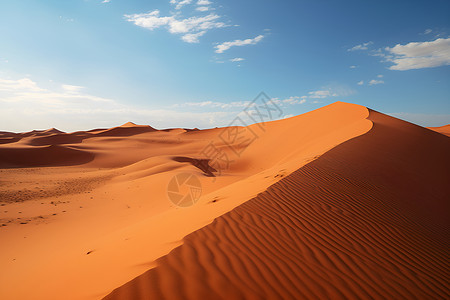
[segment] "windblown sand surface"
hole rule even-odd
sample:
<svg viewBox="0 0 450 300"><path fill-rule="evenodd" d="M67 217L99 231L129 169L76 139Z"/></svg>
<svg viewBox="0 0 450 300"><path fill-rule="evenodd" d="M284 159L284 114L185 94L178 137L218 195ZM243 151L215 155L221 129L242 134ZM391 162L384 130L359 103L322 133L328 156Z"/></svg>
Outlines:
<svg viewBox="0 0 450 300"><path fill-rule="evenodd" d="M182 245L158 261L158 267L147 272L111 293L105 299L372 299L446 299L450 298L449 279L449 217L450 141L445 137L429 133L426 129L371 111L369 119L374 122L374 128L364 135L342 144L268 188L268 190L217 219L211 224L187 236Z"/></svg>
<svg viewBox="0 0 450 300"><path fill-rule="evenodd" d="M339 102L298 117L240 128L247 139L235 142L230 148L224 141L224 129L198 130L156 130L148 126L129 124L114 128L66 134L53 130L20 134L0 133L0 216L2 249L0 253L0 299L7 299L141 299L203 299L400 298L421 299L449 297L449 237L448 232L450 149L449 139L441 134L371 111L364 107ZM183 209L172 204L167 197L167 185L174 175L186 172L197 176L203 188L202 198L194 205ZM234 160L227 168L219 171L202 151L211 142Z"/></svg>

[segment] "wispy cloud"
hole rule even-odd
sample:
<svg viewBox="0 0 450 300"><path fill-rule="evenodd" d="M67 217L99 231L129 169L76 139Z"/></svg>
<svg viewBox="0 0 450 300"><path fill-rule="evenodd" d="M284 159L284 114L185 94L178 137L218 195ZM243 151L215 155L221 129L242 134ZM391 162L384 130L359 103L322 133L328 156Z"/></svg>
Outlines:
<svg viewBox="0 0 450 300"><path fill-rule="evenodd" d="M212 108L218 108L226 110L229 109L236 109L234 108L242 109L251 105L251 101L240 101L225 103L226 102L206 101L199 102L188 102L180 104L176 104L172 106L173 108L184 107ZM291 96L291 97L284 99L273 98L270 100L279 105L287 104L289 105L302 104L306 102L306 96L298 97L300 96Z"/></svg>
<svg viewBox="0 0 450 300"><path fill-rule="evenodd" d="M22 131L55 127L67 131L83 130L102 127L111 127L129 121L144 124L149 124L157 128L190 127L207 128L219 126L226 126L245 108L251 105L251 101L240 101L228 102L212 101L190 102L168 106L157 109L150 109L122 103L118 100L96 96L88 92L88 89L77 85L51 83L52 88L44 88L30 78L12 79L0 78L0 129L5 130ZM281 106L301 105L308 102L315 103L320 99L351 94L350 90L325 87L319 90L311 92L303 96L294 96L282 99L272 98L273 102ZM23 122L24 118L28 122Z"/></svg>
<svg viewBox="0 0 450 300"><path fill-rule="evenodd" d="M239 62L245 60L244 58L234 58L229 60L232 62Z"/></svg>
<svg viewBox="0 0 450 300"><path fill-rule="evenodd" d="M195 9L198 11L202 11L200 12L208 11L210 8L206 6L200 6Z"/></svg>
<svg viewBox="0 0 450 300"><path fill-rule="evenodd" d="M372 56L380 57L382 63L393 63L393 65L388 68L391 70L399 70L403 71L407 70L429 68L450 65L450 37L446 38L438 38L432 41L418 42L412 42L402 45L403 44L398 44L393 47L388 47L370 50L368 54ZM357 48L356 50L363 49L367 43L356 46L348 51L353 51L352 49Z"/></svg>
<svg viewBox="0 0 450 300"><path fill-rule="evenodd" d="M162 16L159 9L144 13L130 14L124 14L124 19L138 26L152 31L159 28L165 28L169 33L181 35L181 40L188 43L199 43L202 36L206 34L209 30L233 26L222 21L220 15L210 12L215 9L211 7L212 2L207 0L198 0L190 15L197 14L186 18L181 11L173 12L168 16ZM256 44L260 42L264 37L264 35L260 35L253 38L242 40L236 40L217 44L214 48L216 53L222 53L232 47ZM175 6L175 9L179 10L185 6L195 2L191 0L170 0L170 3ZM269 31L267 28L265 31Z"/></svg>
<svg viewBox="0 0 450 300"><path fill-rule="evenodd" d="M384 81L382 80L376 80L374 79L369 81L369 85L373 85L384 84Z"/></svg>
<svg viewBox="0 0 450 300"><path fill-rule="evenodd" d="M4 79L0 79L0 91L11 92L16 92L20 93L29 92L40 92L45 90L39 87L38 87L36 83L30 79L28 78L24 78L16 80Z"/></svg>
<svg viewBox="0 0 450 300"><path fill-rule="evenodd" d="M215 111L207 111L203 109L198 112L188 111L174 107L168 107L160 109L151 109L123 104L116 100L93 95L85 91L83 87L65 84L57 86L51 89L43 88L29 78L15 79L0 79L0 126L1 130L20 131L26 131L34 129L43 129L55 127L65 131L85 130L94 128L111 127L130 121L142 124L149 124L157 128L189 127L208 128L218 126L226 126L236 115L236 111L224 111L218 104ZM238 112L250 102L223 103L228 106L239 108ZM202 103L199 107L205 107L209 103Z"/></svg>
<svg viewBox="0 0 450 300"><path fill-rule="evenodd" d="M101 103L112 103L112 100L87 94L82 92L85 87L64 84L60 86L60 90L50 90L39 87L37 83L28 78L23 78L15 80L7 79L0 79L0 99L5 103L9 102L10 103L31 102L51 104L54 107L60 106L62 109L66 104L70 105L71 101L78 103L85 101Z"/></svg>
<svg viewBox="0 0 450 300"><path fill-rule="evenodd" d="M329 90L319 90L315 91L309 92L309 98L324 98L334 96L339 96L335 93L333 93Z"/></svg>
<svg viewBox="0 0 450 300"><path fill-rule="evenodd" d="M384 60L381 61L385 62L389 61L389 59L393 58L393 56L389 54L385 54L387 53L382 49L372 49L368 54L371 56L380 57Z"/></svg>
<svg viewBox="0 0 450 300"><path fill-rule="evenodd" d="M346 97L352 95L356 93L356 91L344 85L336 84L330 84L325 86L324 86L320 89L319 90L311 91L306 95L301 97L301 98L306 99L314 99L313 103L317 103L318 99L332 98L339 97Z"/></svg>
<svg viewBox="0 0 450 300"><path fill-rule="evenodd" d="M171 34L182 34L182 40L189 43L197 43L199 37L205 34L209 30L216 28L221 28L229 26L222 22L218 21L221 17L215 14L210 14L200 17L196 16L184 19L177 15L162 17L159 10L155 10L149 13L133 14L124 16L127 21L131 22L140 27L152 30L162 27L165 27Z"/></svg>
<svg viewBox="0 0 450 300"><path fill-rule="evenodd" d="M197 6L196 10L199 11L203 12L208 11L212 9L208 6L213 3L209 2L211 1L205 0L201 0L197 1L198 8Z"/></svg>
<svg viewBox="0 0 450 300"><path fill-rule="evenodd" d="M304 96L301 97L297 96L291 96L291 97L281 100L280 103L289 104L289 105L302 104L306 103L306 97Z"/></svg>
<svg viewBox="0 0 450 300"><path fill-rule="evenodd" d="M375 85L382 84L386 83L380 79L383 78L384 76L380 74L381 75L377 75L377 78L379 78L379 79L373 79L369 81L368 80L368 85ZM357 84L362 86L363 84L364 86L365 82L366 81L362 80L358 82L357 83Z"/></svg>
<svg viewBox="0 0 450 300"><path fill-rule="evenodd" d="M348 51L353 51L364 50L368 50L368 47L374 43L371 41L370 41L362 44L360 44L355 46L347 50Z"/></svg>
<svg viewBox="0 0 450 300"><path fill-rule="evenodd" d="M355 91L345 88L341 87L333 88L329 87L325 87L324 89L309 92L307 95L299 96L292 96L284 99L274 98L271 99L274 103L281 106L294 105L299 105L304 104L308 102L313 103L319 103L318 99L323 99L327 98L347 96L353 94ZM200 102L188 102L180 104L176 104L171 107L175 108L184 107L209 108L217 108L225 110L234 109L242 109L250 105L252 103L249 101L241 101L226 103L222 102L210 101L202 101Z"/></svg>
<svg viewBox="0 0 450 300"><path fill-rule="evenodd" d="M222 53L226 51L232 47L238 46L253 45L259 43L264 37L264 35L259 35L256 37L243 40L237 40L226 42L223 43L216 46L215 45L216 51L214 52L218 53Z"/></svg>
<svg viewBox="0 0 450 300"><path fill-rule="evenodd" d="M78 93L85 88L81 86L71 85L63 84L62 86L63 90L69 93Z"/></svg>
<svg viewBox="0 0 450 300"><path fill-rule="evenodd" d="M112 1L110 0L103 0L102 3L110 3Z"/></svg>
<svg viewBox="0 0 450 300"><path fill-rule="evenodd" d="M304 104L308 102L313 103L319 103L318 99L323 99L337 97L343 97L351 95L355 93L355 91L346 87L337 85L329 85L331 86L326 86L319 90L309 92L307 95L299 96L292 96L284 99L274 98L271 99L275 104L283 106L284 105L299 105ZM252 103L249 101L240 101L227 103L214 101L203 101L199 102L188 102L180 104L176 104L171 107L175 108L184 107L209 108L219 108L224 110L237 108L240 109L245 108Z"/></svg>
<svg viewBox="0 0 450 300"><path fill-rule="evenodd" d="M182 40L188 43L198 43L199 41L199 37L203 36L206 32L207 31L201 31L197 33L194 33L186 34L182 36Z"/></svg>
<svg viewBox="0 0 450 300"><path fill-rule="evenodd" d="M450 65L450 38L439 38L435 40L427 42L411 42L404 45L398 44L391 48L387 47L384 49L394 57L388 57L388 61L392 62L395 64L388 69L395 70L406 70L427 68L436 67L447 65Z"/></svg>
<svg viewBox="0 0 450 300"><path fill-rule="evenodd" d="M152 30L160 27L166 25L168 25L176 19L172 16L173 17L161 17L159 16L160 12L159 10L154 10L154 11L147 13L124 15L127 21L132 22L136 25L147 29Z"/></svg>
<svg viewBox="0 0 450 300"><path fill-rule="evenodd" d="M179 10L180 9L184 6L191 3L193 1L191 0L170 0L170 3L175 5L175 9Z"/></svg>
<svg viewBox="0 0 450 300"><path fill-rule="evenodd" d="M203 101L199 102L189 102L178 104L173 105L172 107L204 107L219 108L223 109L236 108L243 108L249 105L251 101L239 101L227 103L222 102L210 101Z"/></svg>

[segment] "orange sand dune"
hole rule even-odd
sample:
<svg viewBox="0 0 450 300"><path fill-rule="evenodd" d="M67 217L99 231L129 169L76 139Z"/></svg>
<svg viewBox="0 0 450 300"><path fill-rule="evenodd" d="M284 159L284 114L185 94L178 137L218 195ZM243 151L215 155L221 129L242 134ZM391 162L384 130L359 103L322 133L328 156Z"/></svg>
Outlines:
<svg viewBox="0 0 450 300"><path fill-rule="evenodd" d="M450 137L450 124L447 125L446 125L439 127L428 127L428 129L435 131Z"/></svg>
<svg viewBox="0 0 450 300"><path fill-rule="evenodd" d="M450 295L449 279L450 275L449 234L450 188L450 142L447 138L408 123L371 111L369 118L374 124L373 129L364 135L343 143L270 187L256 197L217 219L211 224L187 236L182 245L158 261L158 267L150 270L109 294L105 299L414 299L448 299Z"/></svg>
<svg viewBox="0 0 450 300"><path fill-rule="evenodd" d="M4 133L0 134L0 257L0 299L100 299L132 279L138 277L108 297L122 294L134 300L133 293L172 296L173 284L182 284L178 297L190 297L196 293L216 297L219 286L228 286L231 295L255 292L263 298L259 288L272 289L275 296L281 294L284 286L294 296L292 272L288 272L292 261L305 263L303 274L303 295L320 295L342 289L344 295L359 284L364 292L368 288L392 291L377 281L371 282L364 278L365 286L356 279L352 284L347 277L366 272L373 277L371 266L365 267L359 259L386 252L397 257L408 256L395 262L387 257L386 268L389 272L414 270L425 288L436 284L436 294L446 290L433 276L438 268L445 269L445 263L431 263L439 251L436 240L442 244L447 224L446 203L440 200L449 193L440 185L448 180L448 160L441 154L449 151L447 138L431 131L384 116L378 122L366 107L338 102L309 113L287 119L248 126L202 130L174 129L160 130L130 122L118 127L68 133L51 130L20 134ZM194 175L201 185L202 194L195 206L177 207L168 198L169 183L180 174ZM265 219L257 209L243 213L239 229L233 220L218 229L216 238L203 244L193 236L203 234L224 220L249 206L279 185L276 198L269 198L266 214L275 219ZM342 154L329 162L336 170L324 169L306 174L316 183L306 185L306 178L290 188L286 184L300 172L324 161L336 151ZM391 237L398 233L394 241L404 248L404 237L421 245L417 251L401 252L396 245L389 247L383 238ZM209 272L202 279L202 287L186 285L192 280L175 274L190 266L190 261L200 264L186 275L196 278L203 272ZM421 276L424 263L417 262L425 250L429 251L430 269L426 280ZM188 252L181 266L175 268L169 260L181 261L178 253L202 247L199 256ZM256 235L256 231L270 236L282 245L288 244L288 253ZM225 165L211 158L211 145L229 159ZM277 275L290 280L282 285L265 283L267 279ZM256 279L255 287L247 290L235 285L240 275L242 284ZM325 222L321 214L338 212L337 223ZM159 286L154 286L144 277L157 271ZM411 231L402 231L409 223L417 227L417 237L409 237ZM275 249L287 257L278 260L268 252ZM233 247L232 258L221 252L223 247ZM314 289L304 277L306 273L314 277ZM160 267L138 276L157 265L155 261L177 248L159 261ZM231 284L223 278L235 273L236 280ZM362 139L368 141L354 147L346 148ZM424 231L429 230L429 243L425 243ZM253 258L240 257L246 253L254 253ZM296 208L313 205L308 211ZM316 275L306 267L319 269ZM237 131L240 139L230 140ZM400 279L399 288L403 286L407 279ZM295 193L305 193L300 200Z"/></svg>
<svg viewBox="0 0 450 300"><path fill-rule="evenodd" d="M74 165L86 163L93 159L93 155L79 150L68 147L64 147L56 145L49 145L51 146L28 148L0 148L0 168L25 167L56 166Z"/></svg>
<svg viewBox="0 0 450 300"><path fill-rule="evenodd" d="M150 126L146 125L136 125L131 122L127 122L129 123L124 124L121 126L101 131L100 131L93 133L97 136L131 136L143 133L156 131L155 129Z"/></svg>
<svg viewBox="0 0 450 300"><path fill-rule="evenodd" d="M36 134L38 135L42 135L55 134L63 133L63 132L55 128L53 128L45 130L40 133Z"/></svg>

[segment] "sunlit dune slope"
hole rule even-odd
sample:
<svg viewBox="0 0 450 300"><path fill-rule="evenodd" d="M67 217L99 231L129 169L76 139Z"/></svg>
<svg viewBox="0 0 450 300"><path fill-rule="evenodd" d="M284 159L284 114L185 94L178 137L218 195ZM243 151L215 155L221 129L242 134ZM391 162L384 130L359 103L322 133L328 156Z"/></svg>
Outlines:
<svg viewBox="0 0 450 300"><path fill-rule="evenodd" d="M211 224L185 237L181 246L159 260L157 266L115 290L103 299L372 299L450 299L449 213L450 209L450 140L446 137L415 125L372 111L369 118L374 124L370 132L343 143L279 181L257 196L218 218Z"/></svg>
<svg viewBox="0 0 450 300"><path fill-rule="evenodd" d="M232 127L203 130L173 129L157 130L149 126L128 123L118 127L69 133L55 132L1 133L0 156L0 197L1 201L0 232L3 247L0 256L0 299L60 299L63 294L65 299L98 299L154 266L156 260L183 243L183 237L209 224L214 220L264 191L270 186L344 142L368 132L372 127L367 107L339 102L308 113L287 119L256 124L246 127ZM202 194L196 205L182 208L176 206L168 199L168 183L180 173L195 175L201 184ZM228 166L217 165L207 149L212 144L230 159ZM232 132L239 132L240 140L229 140Z"/></svg>

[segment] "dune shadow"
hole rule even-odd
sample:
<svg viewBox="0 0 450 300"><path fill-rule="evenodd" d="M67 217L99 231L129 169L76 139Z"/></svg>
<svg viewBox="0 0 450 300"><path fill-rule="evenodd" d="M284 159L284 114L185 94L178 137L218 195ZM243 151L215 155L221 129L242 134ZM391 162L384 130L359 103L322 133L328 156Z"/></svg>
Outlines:
<svg viewBox="0 0 450 300"><path fill-rule="evenodd" d="M217 170L210 166L209 163L210 159L197 159L188 157L184 157L180 156L179 157L175 157L171 158L175 161L180 162L187 162L204 172L205 176L211 177L215 177L215 175L211 172L217 172Z"/></svg>
<svg viewBox="0 0 450 300"><path fill-rule="evenodd" d="M0 168L17 168L34 167L57 166L68 166L85 164L93 160L95 156L93 153L55 145L52 146L35 148L0 148Z"/></svg>

